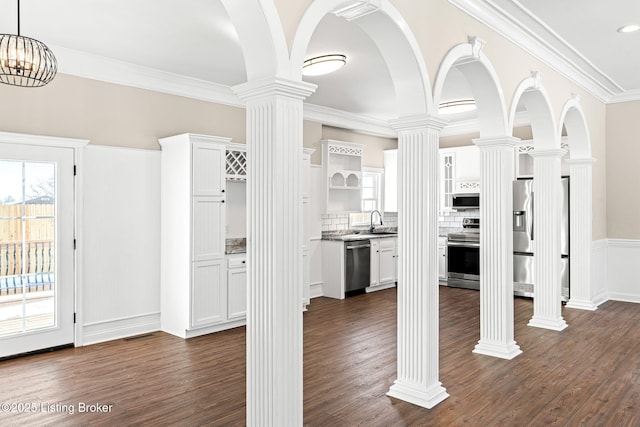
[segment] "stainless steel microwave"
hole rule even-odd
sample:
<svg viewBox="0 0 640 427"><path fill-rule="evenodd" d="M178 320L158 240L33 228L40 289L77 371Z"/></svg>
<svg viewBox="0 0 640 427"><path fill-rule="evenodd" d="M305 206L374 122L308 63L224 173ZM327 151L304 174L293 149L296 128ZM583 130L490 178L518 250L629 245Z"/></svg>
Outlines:
<svg viewBox="0 0 640 427"><path fill-rule="evenodd" d="M479 209L479 193L457 193L452 196L452 208L457 210Z"/></svg>

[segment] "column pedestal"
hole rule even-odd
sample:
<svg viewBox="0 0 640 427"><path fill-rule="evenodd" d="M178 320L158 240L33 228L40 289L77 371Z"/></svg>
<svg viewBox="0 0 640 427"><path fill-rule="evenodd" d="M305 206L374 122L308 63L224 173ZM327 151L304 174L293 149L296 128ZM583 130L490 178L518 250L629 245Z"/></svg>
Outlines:
<svg viewBox="0 0 640 427"><path fill-rule="evenodd" d="M567 151L560 149L534 149L530 154L534 159L534 181L533 185L534 197L534 252L535 256L534 271L534 313L528 325L548 329L559 331L564 329L568 326L562 316L561 291L561 255L560 251L561 205L562 188L560 179L561 175L561 158Z"/></svg>
<svg viewBox="0 0 640 427"><path fill-rule="evenodd" d="M478 139L473 141L480 149L480 186L482 195L480 202L480 340L472 352L510 360L522 353L514 338L513 247L512 215L513 209L514 144L519 139L503 137Z"/></svg>
<svg viewBox="0 0 640 427"><path fill-rule="evenodd" d="M446 122L425 116L402 119L392 124L398 131L399 146L398 155L398 231L398 310L397 378L386 395L427 408L432 408L449 396L439 381L439 294L437 246L439 201L438 193L439 133Z"/></svg>
<svg viewBox="0 0 640 427"><path fill-rule="evenodd" d="M303 233L301 170L303 130L303 100L315 90L315 85L278 79L269 79L240 85L233 89L247 103L247 211L248 215L247 234L247 290L248 296L247 319L247 426L284 426L303 425L303 340L301 300L303 275L301 242Z"/></svg>

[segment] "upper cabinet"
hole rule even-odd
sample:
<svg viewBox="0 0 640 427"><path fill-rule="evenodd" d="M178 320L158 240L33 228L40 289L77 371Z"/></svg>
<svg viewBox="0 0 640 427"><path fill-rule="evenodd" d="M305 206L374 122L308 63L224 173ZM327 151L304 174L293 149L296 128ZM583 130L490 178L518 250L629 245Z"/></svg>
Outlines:
<svg viewBox="0 0 640 427"><path fill-rule="evenodd" d="M451 210L453 194L470 193L480 193L480 167L479 150L476 145L469 146L450 148L440 150L440 207L442 211Z"/></svg>
<svg viewBox="0 0 640 427"><path fill-rule="evenodd" d="M397 149L384 150L384 212L397 212L397 200L398 182Z"/></svg>
<svg viewBox="0 0 640 427"><path fill-rule="evenodd" d="M361 207L362 156L364 149L364 145L333 140L322 140L322 156L324 181L325 212L359 212Z"/></svg>

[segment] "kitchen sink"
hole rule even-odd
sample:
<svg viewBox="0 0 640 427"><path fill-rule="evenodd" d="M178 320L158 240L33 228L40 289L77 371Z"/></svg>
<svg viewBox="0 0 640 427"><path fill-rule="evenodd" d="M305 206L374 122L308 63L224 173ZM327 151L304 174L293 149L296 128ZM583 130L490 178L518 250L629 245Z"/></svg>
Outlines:
<svg viewBox="0 0 640 427"><path fill-rule="evenodd" d="M376 235L395 235L399 234L397 232L387 231L374 231L367 234Z"/></svg>

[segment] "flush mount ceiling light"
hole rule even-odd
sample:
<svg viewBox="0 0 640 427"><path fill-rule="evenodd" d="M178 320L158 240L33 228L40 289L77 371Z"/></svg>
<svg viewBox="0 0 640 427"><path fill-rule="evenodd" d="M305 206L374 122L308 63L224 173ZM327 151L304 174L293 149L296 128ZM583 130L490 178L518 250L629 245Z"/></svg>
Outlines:
<svg viewBox="0 0 640 427"><path fill-rule="evenodd" d="M439 114L455 114L473 110L477 107L474 99L463 99L461 100L457 100L440 103L438 111Z"/></svg>
<svg viewBox="0 0 640 427"><path fill-rule="evenodd" d="M619 28L616 30L620 33L629 33L634 32L640 30L640 25L634 24L630 25L627 25Z"/></svg>
<svg viewBox="0 0 640 427"><path fill-rule="evenodd" d="M346 63L346 56L339 54L330 54L311 58L304 61L302 74L306 76L317 76L331 73L343 67Z"/></svg>
<svg viewBox="0 0 640 427"><path fill-rule="evenodd" d="M20 35L20 0L17 0L18 9L17 18L18 23L17 30L17 35L9 34L0 34L0 82L14 86L29 87L37 87L46 85L55 77L57 70L57 61L51 50L43 43L34 39Z"/></svg>

